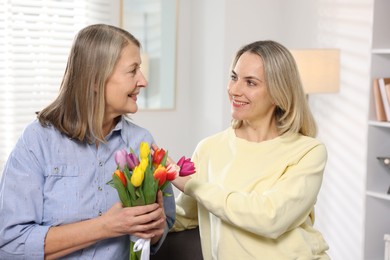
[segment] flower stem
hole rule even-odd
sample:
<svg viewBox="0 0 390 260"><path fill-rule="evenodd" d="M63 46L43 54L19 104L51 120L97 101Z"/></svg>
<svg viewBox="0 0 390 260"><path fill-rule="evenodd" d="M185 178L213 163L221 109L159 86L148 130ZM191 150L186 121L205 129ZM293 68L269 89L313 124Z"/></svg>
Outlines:
<svg viewBox="0 0 390 260"><path fill-rule="evenodd" d="M130 249L129 260L140 260L142 251L134 252L134 247L135 241L134 243L131 239L130 241Z"/></svg>

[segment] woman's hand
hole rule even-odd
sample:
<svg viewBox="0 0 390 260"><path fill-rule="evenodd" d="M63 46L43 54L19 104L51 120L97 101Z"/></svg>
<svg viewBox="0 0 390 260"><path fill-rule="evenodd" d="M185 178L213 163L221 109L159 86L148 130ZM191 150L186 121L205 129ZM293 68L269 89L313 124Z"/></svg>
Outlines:
<svg viewBox="0 0 390 260"><path fill-rule="evenodd" d="M109 234L106 235L109 237L114 237L124 235L134 235L141 238L147 239L151 239L155 237L161 237L165 226L165 214L160 202L144 206L122 207L122 204L118 202L111 207L106 213L102 215L104 228Z"/></svg>
<svg viewBox="0 0 390 260"><path fill-rule="evenodd" d="M192 179L191 178L190 176L186 176L184 177L177 177L175 180L171 181L174 186L178 189L183 192L184 190L184 188L188 180Z"/></svg>
<svg viewBox="0 0 390 260"><path fill-rule="evenodd" d="M183 192L184 191L184 187L187 182L187 181L191 179L191 177L189 176L182 177L178 176L172 181L171 182L176 188ZM167 160L167 164L175 163L168 155ZM152 144L152 150L155 151L160 148L155 144Z"/></svg>
<svg viewBox="0 0 390 260"><path fill-rule="evenodd" d="M153 231L155 235L151 240L151 244L154 244L158 242L164 233L164 232L166 225L166 217L164 208L163 195L162 191L159 190L157 194L157 202L160 207L162 210L162 217L164 220L161 224L156 227L154 231Z"/></svg>
<svg viewBox="0 0 390 260"><path fill-rule="evenodd" d="M87 220L60 226L54 226L49 229L45 239L45 259L57 259L76 251L87 247L101 240L108 238L116 237L124 235L134 235L141 238L147 239L151 239L152 244L157 242L161 237L164 232L166 221L161 192L159 192L157 199L157 203L143 206L127 207L123 207L120 202L114 204L106 213L101 216Z"/></svg>

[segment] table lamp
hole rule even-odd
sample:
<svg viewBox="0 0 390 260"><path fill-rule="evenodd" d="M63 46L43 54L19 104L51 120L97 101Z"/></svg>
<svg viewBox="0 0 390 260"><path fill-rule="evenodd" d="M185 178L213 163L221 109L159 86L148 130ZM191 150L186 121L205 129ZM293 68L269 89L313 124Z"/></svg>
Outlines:
<svg viewBox="0 0 390 260"><path fill-rule="evenodd" d="M297 64L304 90L306 94L321 93L333 93L339 91L340 83L340 53L339 49L296 49L290 51L294 58Z"/></svg>

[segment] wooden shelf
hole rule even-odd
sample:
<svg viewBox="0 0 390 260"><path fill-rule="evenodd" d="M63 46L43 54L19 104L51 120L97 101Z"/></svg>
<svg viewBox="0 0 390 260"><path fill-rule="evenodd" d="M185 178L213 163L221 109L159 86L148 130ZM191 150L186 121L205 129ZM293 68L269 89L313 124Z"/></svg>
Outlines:
<svg viewBox="0 0 390 260"><path fill-rule="evenodd" d="M390 122L385 122L379 121L371 120L367 123L372 126L385 127L390 128Z"/></svg>
<svg viewBox="0 0 390 260"><path fill-rule="evenodd" d="M390 49L384 48L378 48L376 49L372 49L372 54L390 54Z"/></svg>
<svg viewBox="0 0 390 260"><path fill-rule="evenodd" d="M366 180L364 244L364 254L363 259L372 260L384 260L385 247L384 234L390 233L390 226L389 222L390 210L390 195L387 194L390 183L390 173L388 165L385 164L383 160L378 160L378 157L390 157L390 122L382 122L374 120L376 115L372 83L374 79L384 77L390 77L390 31L387 25L390 24L390 17L388 13L390 9L390 0L375 0L373 13L373 32L372 37L370 73L371 81L369 87L371 91L370 97L370 106L368 126L367 147L367 165Z"/></svg>

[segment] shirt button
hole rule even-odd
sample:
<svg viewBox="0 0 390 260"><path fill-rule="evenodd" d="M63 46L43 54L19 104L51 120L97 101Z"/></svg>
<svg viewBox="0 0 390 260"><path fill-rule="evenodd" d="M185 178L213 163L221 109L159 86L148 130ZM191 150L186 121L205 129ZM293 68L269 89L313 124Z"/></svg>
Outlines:
<svg viewBox="0 0 390 260"><path fill-rule="evenodd" d="M98 189L100 191L102 191L102 187L99 186Z"/></svg>
<svg viewBox="0 0 390 260"><path fill-rule="evenodd" d="M103 162L100 161L99 164L100 168L101 167L103 166Z"/></svg>
<svg viewBox="0 0 390 260"><path fill-rule="evenodd" d="M102 212L100 210L98 214L100 217L102 214Z"/></svg>

